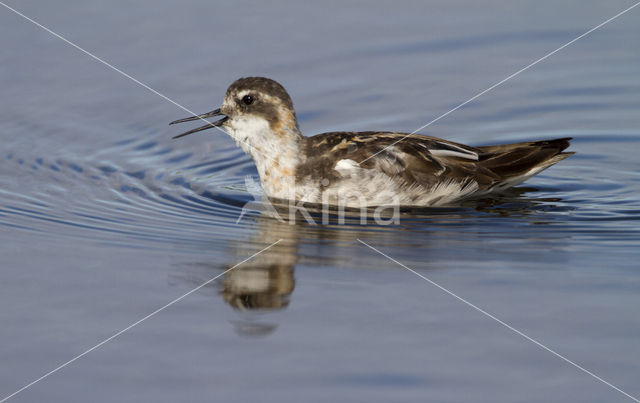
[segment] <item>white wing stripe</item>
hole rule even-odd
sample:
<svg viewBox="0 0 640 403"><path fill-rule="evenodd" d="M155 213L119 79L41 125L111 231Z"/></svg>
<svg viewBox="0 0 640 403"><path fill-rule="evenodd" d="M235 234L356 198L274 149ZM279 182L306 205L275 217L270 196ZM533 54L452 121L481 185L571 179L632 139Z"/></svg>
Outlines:
<svg viewBox="0 0 640 403"><path fill-rule="evenodd" d="M435 156L450 156L468 159L477 161L479 158L476 153L465 150L465 152L461 152L450 150L443 150L435 149L437 150L429 149L430 153Z"/></svg>
<svg viewBox="0 0 640 403"><path fill-rule="evenodd" d="M474 160L478 160L479 158L477 153L459 146L442 142L434 141L434 147L430 148L427 144L421 143L420 145L424 148L428 150L432 155L437 156L450 156ZM435 146L439 146L441 148L436 148Z"/></svg>

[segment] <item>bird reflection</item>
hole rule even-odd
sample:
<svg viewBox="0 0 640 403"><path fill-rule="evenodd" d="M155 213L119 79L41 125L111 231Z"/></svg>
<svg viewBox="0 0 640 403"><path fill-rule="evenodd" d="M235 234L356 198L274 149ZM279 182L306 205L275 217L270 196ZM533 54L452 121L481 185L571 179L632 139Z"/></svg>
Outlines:
<svg viewBox="0 0 640 403"><path fill-rule="evenodd" d="M290 297L295 285L294 274L294 266L297 260L297 239L287 238L234 269L225 274L222 283L221 297L233 308L255 310L261 309L268 310L282 309L288 306ZM282 238L272 239L274 233L265 228L256 237L263 243L270 244ZM267 227L275 226L272 221ZM254 246L256 241L247 243Z"/></svg>
<svg viewBox="0 0 640 403"><path fill-rule="evenodd" d="M215 283L215 287L206 287L209 292L213 291L227 304L239 313L231 322L235 331L242 336L265 336L275 331L278 326L272 314L289 307L295 286L295 266L300 263L346 267L361 267L370 258L372 268L390 266L388 261L375 261L379 257L366 255L353 259L359 248L358 238L377 245L388 244L415 250L413 256L420 265L427 259L433 267L442 261L443 252L451 249L451 238L460 227L460 239L472 245L482 245L487 226L499 225L499 218L543 224L554 221L551 211L564 211L561 199L539 199L523 197L523 193L530 189L514 188L500 199L481 200L457 207L403 210L399 225L362 225L358 216L341 223L332 219L330 224L313 225L298 215L295 221L277 219L264 212L244 218L255 232L247 239L232 241L230 261L224 265L213 265L209 262L181 267L171 278L198 285L215 276L216 272L227 270ZM554 232L532 233L538 243L560 244L562 235ZM479 252L473 248L467 248L455 256L473 261ZM279 217L292 217L281 213ZM411 265L411 255L406 261Z"/></svg>
<svg viewBox="0 0 640 403"><path fill-rule="evenodd" d="M203 288L201 292L215 292L230 306L241 313L231 323L238 334L245 336L262 336L271 334L278 326L268 321L273 318L270 314L288 307L295 286L294 267L298 261L299 224L282 222L269 217L259 216L246 219L253 221L252 226L258 231L249 238L232 242L229 247L232 257L227 264L221 265L207 262L188 264L181 264L178 270L171 274L170 278L172 282L188 283L194 286L204 283L222 271L226 271L221 277L209 286Z"/></svg>
<svg viewBox="0 0 640 403"><path fill-rule="evenodd" d="M331 243L355 241L358 237L368 238L371 234L363 231L367 226L349 226L343 227L315 225L310 224L304 217L297 215L295 222L273 218L272 214L263 213L255 218L258 232L246 242L236 244L237 256L239 260L256 252L262 248L281 240L278 243L224 275L220 296L233 308L243 310L276 310L286 308L289 304L291 295L295 287L294 268L300 257L298 246L301 232L306 237L331 240ZM461 220L470 217L469 210L479 213L504 216L524 214L539 205L542 201L521 197L529 188L516 188L505 194L501 200L495 199L478 201L468 210L458 208L448 209L434 209L415 211L406 211L402 213L414 217L447 218L456 217ZM279 218L292 217L273 203L278 208ZM359 217L351 217L354 224L360 221ZM545 202L553 201L548 198Z"/></svg>

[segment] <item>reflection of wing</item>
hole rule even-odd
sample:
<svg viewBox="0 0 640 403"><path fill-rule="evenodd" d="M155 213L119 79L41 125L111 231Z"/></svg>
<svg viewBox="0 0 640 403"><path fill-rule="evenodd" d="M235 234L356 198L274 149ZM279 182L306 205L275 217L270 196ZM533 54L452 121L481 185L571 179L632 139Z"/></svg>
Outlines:
<svg viewBox="0 0 640 403"><path fill-rule="evenodd" d="M461 184L476 183L480 191L486 191L498 184L514 185L567 157L570 153L561 153L569 144L567 139L522 143L499 146L479 147L472 147L437 138L414 134L378 132L337 132L317 135L306 139L308 155L315 155L300 169L298 175L320 176L339 180L344 174L340 171L347 171L351 168L374 170L385 174L408 185L420 185L426 189L446 183L455 182Z"/></svg>

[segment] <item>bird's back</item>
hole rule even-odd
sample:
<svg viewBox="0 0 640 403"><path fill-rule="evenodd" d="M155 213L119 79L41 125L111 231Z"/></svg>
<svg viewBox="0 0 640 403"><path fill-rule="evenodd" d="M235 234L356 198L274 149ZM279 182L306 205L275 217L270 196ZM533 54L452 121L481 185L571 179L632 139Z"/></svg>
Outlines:
<svg viewBox="0 0 640 403"><path fill-rule="evenodd" d="M574 153L562 151L569 146L569 138L491 146L475 147L423 135L388 132L332 132L305 138L305 152L307 159L297 170L298 180L304 183L322 183L323 190L335 193L337 198L340 192L362 192L369 205L394 203L389 198L394 195L401 204L422 205L444 205L460 199L505 189L518 184Z"/></svg>

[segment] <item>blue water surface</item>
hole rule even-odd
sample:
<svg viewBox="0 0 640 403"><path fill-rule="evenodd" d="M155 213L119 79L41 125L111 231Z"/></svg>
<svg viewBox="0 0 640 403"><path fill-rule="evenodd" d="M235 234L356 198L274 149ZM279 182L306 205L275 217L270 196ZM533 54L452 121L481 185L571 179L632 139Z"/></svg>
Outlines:
<svg viewBox="0 0 640 403"><path fill-rule="evenodd" d="M630 2L446 1L275 3L144 0L136 2L72 1L11 1L7 4L140 81L136 83L4 7L0 7L0 137L0 400L216 276L220 277L11 398L14 402L165 402L330 401L353 402L624 402L633 400L582 370L579 366L633 396L640 397L640 316L640 51L640 7L630 11L420 131L462 143L482 145L571 136L576 154L502 197L470 205L405 213L399 225L284 223L252 210L236 221L252 195L246 184L258 177L252 161L225 135L214 130L171 141L181 130L166 123L189 114L139 83L200 114L218 107L227 86L240 76L261 75L278 80L290 91L305 135L337 130L395 130L409 133L634 4ZM228 269L278 240L278 244L225 274ZM566 357L574 366L523 335ZM360 240L398 261L400 265L364 245Z"/></svg>

